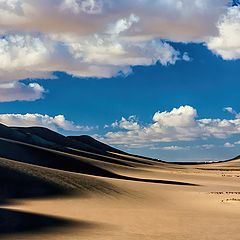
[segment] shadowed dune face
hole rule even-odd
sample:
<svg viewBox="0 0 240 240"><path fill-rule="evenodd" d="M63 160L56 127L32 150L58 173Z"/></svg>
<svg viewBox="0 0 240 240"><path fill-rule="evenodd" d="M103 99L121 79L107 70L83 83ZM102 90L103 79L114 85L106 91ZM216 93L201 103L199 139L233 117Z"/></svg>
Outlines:
<svg viewBox="0 0 240 240"><path fill-rule="evenodd" d="M102 180L65 172L49 169L5 159L0 159L0 205L6 206L9 204L16 203L17 200L58 198L63 199L63 197L89 197L90 194L104 194L109 196L115 194L120 194L120 189L119 188ZM53 217L49 216L0 208L0 236L6 239L4 236L12 235L14 236L7 239L16 239L13 234L26 233L36 233L62 230L66 228L77 227L78 231L82 229L89 229L97 227L97 224L85 221L73 221L62 218Z"/></svg>
<svg viewBox="0 0 240 240"><path fill-rule="evenodd" d="M54 152L46 148L42 148L27 144L23 144L19 142L5 141L7 140L0 139L0 145L3 150L0 152L0 156L6 158L22 162L41 166L56 169L73 172L79 173L90 174L94 173L94 175L108 177L114 177L114 174L106 170L88 163L79 160L73 157L62 154L58 152Z"/></svg>
<svg viewBox="0 0 240 240"><path fill-rule="evenodd" d="M101 193L111 195L121 193L121 189L111 184L104 181L104 180L93 177L75 174L68 172L60 171L27 164L5 159L0 159L0 204L5 204L11 202L11 200L26 199L48 198L70 196L86 197L93 193Z"/></svg>
<svg viewBox="0 0 240 240"><path fill-rule="evenodd" d="M67 190L58 185L43 179L36 177L32 176L29 174L4 166L0 162L0 204L8 203L10 201L16 199L37 198L50 197L54 197L68 194Z"/></svg>
<svg viewBox="0 0 240 240"><path fill-rule="evenodd" d="M79 158L79 155L70 154L60 151L45 148L37 146L10 140L0 139L0 144L5 150L1 153L0 151L0 156L22 162L54 169L62 170L70 172L77 173L85 174L110 178L126 180L137 181L166 184L174 184L178 185L195 186L191 183L180 182L174 181L167 181L156 179L140 179L129 176L126 176L118 174L103 168L96 165L90 161L85 161L84 157Z"/></svg>
<svg viewBox="0 0 240 240"><path fill-rule="evenodd" d="M121 151L99 142L96 140L88 136L71 137L71 136L67 137L48 129L40 127L29 127L27 128L16 127L12 128L9 128L23 135L26 135L30 138L26 141L24 142L36 144L41 146L56 147L70 147L75 148L79 150L84 150L89 152L98 153L105 153L109 150L118 152L122 152ZM17 140L14 138L10 138L8 139Z"/></svg>
<svg viewBox="0 0 240 240"><path fill-rule="evenodd" d="M85 221L73 221L62 218L53 217L45 215L30 213L19 211L11 210L0 208L0 237L3 237L5 235L13 235L11 239L16 239L13 234L26 233L31 233L36 232L34 233L48 232L54 230L57 228L76 227L79 229L88 229L97 227L97 224Z"/></svg>
<svg viewBox="0 0 240 240"><path fill-rule="evenodd" d="M106 152L115 152L120 154L124 152L112 147L100 142L89 136L84 135L82 136L68 136L67 139L72 140L76 142L83 143L96 149L99 151Z"/></svg>

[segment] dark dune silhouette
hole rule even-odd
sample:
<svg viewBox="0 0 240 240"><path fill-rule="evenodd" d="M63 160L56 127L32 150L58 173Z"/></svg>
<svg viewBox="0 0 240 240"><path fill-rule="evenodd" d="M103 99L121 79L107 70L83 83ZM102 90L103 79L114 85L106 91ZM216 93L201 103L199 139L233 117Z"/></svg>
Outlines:
<svg viewBox="0 0 240 240"><path fill-rule="evenodd" d="M34 145L24 144L19 142L0 139L0 145L3 150L0 154L1 157L10 159L22 162L36 165L50 168L79 173L90 174L94 173L94 175L108 177L114 177L114 174L106 170L96 166L87 162L81 161L75 157L70 156L57 151L50 150L46 148L40 147Z"/></svg>
<svg viewBox="0 0 240 240"><path fill-rule="evenodd" d="M70 147L90 152L100 153L104 153L105 151L106 150L102 147L96 146L95 145L90 143L94 142L92 138L92 141L79 141L79 139L75 139L75 137L66 137L49 129L41 127L30 127L26 128L14 127L12 129L26 135L31 136L31 141L27 141L27 143L33 143L37 145L43 146L54 147L61 147L59 148L66 147ZM111 148L109 148L113 150L115 149ZM118 151L117 149L114 150Z"/></svg>
<svg viewBox="0 0 240 240"><path fill-rule="evenodd" d="M12 129L19 132L24 135L27 135L28 139L25 137L19 140L23 142L45 147L61 150L68 152L70 148L88 153L102 154L102 155L111 157L115 157L118 153L117 158L125 160L129 160L129 157L132 162L138 162L150 165L157 161L150 158L133 155L124 152L112 147L100 142L89 136L84 135L82 136L68 136L66 137L60 134L46 128L38 127L30 127L26 128L18 127L14 127L10 129ZM17 140L19 139L11 138L5 137L13 140Z"/></svg>
<svg viewBox="0 0 240 240"><path fill-rule="evenodd" d="M67 171L74 173L80 173L90 175L112 178L117 179L137 181L156 183L168 184L185 185L193 185L195 184L173 181L174 182L155 179L140 179L132 177L121 175L110 171L85 161L77 156L65 154L64 153L36 146L18 142L12 140L8 140L0 139L0 147L2 143L2 145L5 150L0 156L6 158L21 162L35 165L49 168ZM13 151L14 146L15 150Z"/></svg>
<svg viewBox="0 0 240 240"><path fill-rule="evenodd" d="M139 159L133 156L124 155L121 151L116 151L116 154L121 154L123 158L116 159L118 155L114 155L115 159L107 155L96 155L96 151L92 152L86 152L81 150L77 151L68 148L75 140L71 140L71 137L65 137L48 129L40 128L9 128L2 125L2 129L4 129L3 139L2 137L0 128L0 146L2 150L0 152L0 157L9 159L21 162L54 169L67 171L70 172L104 177L146 182L169 184L185 184L184 182L174 182L155 179L140 179L128 176L121 175L108 170L101 166L95 164L92 159L98 160L123 166L134 167L134 163L150 165L154 165L152 161L150 164L148 160ZM93 138L85 136L77 138L72 136L72 139L77 139L82 144L93 144L91 145L95 150L98 146L99 152L105 152L108 150L114 151L114 148L110 147L93 139ZM13 137L15 132L17 133L17 138ZM39 140L39 138L44 139L44 141ZM126 157L128 161L123 161ZM36 139L36 135L39 137ZM186 185L190 185L187 182ZM10 133L8 137L8 132Z"/></svg>
<svg viewBox="0 0 240 240"><path fill-rule="evenodd" d="M91 137L86 135L81 135L83 136L68 136L67 139L74 140L72 141L83 143L96 149L100 150L104 152L109 152L124 153L124 152L110 146L98 141L95 139Z"/></svg>

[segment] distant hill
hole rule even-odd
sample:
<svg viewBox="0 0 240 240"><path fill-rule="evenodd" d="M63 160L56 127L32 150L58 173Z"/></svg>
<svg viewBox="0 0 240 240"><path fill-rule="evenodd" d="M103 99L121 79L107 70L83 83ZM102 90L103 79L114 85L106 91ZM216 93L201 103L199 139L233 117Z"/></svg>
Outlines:
<svg viewBox="0 0 240 240"><path fill-rule="evenodd" d="M77 142L78 142L82 144L87 144L85 145L90 146L94 149L100 150L105 152L109 152L124 153L124 152L112 147L97 140L91 137L86 135L81 135L83 136L69 136L66 138L72 141Z"/></svg>
<svg viewBox="0 0 240 240"><path fill-rule="evenodd" d="M117 149L109 146L100 142L89 136L83 135L85 136L70 136L66 137L49 129L41 127L27 127L25 128L21 127L17 127L9 128L5 126L5 128L13 131L19 135L18 138L13 138L14 134L5 134L4 136L9 139L18 140L28 143L49 147L67 147L74 148L79 150L88 151L96 153L105 153L108 151L120 153L125 153ZM1 136L1 128L0 130L0 138Z"/></svg>
<svg viewBox="0 0 240 240"><path fill-rule="evenodd" d="M45 167L74 172L89 174L94 173L94 175L105 176L115 176L111 172L95 165L93 161L99 161L113 164L117 164L121 166L127 166L131 167L137 164L142 164L149 165L154 164L155 159L149 159L132 155L124 152L100 142L89 136L84 135L82 136L64 136L47 128L39 127L10 127L0 124L0 157L26 163Z"/></svg>
<svg viewBox="0 0 240 240"><path fill-rule="evenodd" d="M138 178L134 176L128 176L129 171L136 171L137 167L142 168L154 166L162 162L153 159L132 155L124 152L100 142L89 136L64 136L46 128L38 127L10 127L0 124L0 196L1 194L0 204L16 198L23 198L27 197L31 198L49 196L63 195L70 191L84 192L88 191L117 192L117 188L105 183L96 177L158 183L171 184L190 185L186 183L163 180Z"/></svg>

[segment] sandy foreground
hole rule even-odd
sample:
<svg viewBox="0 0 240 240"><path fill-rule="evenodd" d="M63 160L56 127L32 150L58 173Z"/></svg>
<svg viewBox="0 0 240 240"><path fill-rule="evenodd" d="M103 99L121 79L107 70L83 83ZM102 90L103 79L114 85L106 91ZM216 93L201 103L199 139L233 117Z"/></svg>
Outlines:
<svg viewBox="0 0 240 240"><path fill-rule="evenodd" d="M105 240L109 239L118 240L127 239L131 240L140 239L149 240L153 239L174 240L198 239L215 240L240 240L240 233L239 229L240 221L240 160L234 160L229 162L197 165L180 165L154 162L149 165L137 162L134 163L134 168L93 160L93 163L117 174L131 177L133 179L116 179L108 177L95 176L79 173L70 174L66 171L56 170L63 182L66 174L70 179L78 178L83 187L76 194L70 195L59 194L59 196L27 198L24 197L1 205L0 214L5 216L1 229L6 229L0 233L0 239L34 239L64 239ZM8 167L14 165L14 169L26 168L28 172L33 171L33 166L2 159L2 164ZM40 166L41 170L38 174L42 176L46 172L53 171ZM130 158L126 161L131 162L135 158ZM30 223L35 225L28 228ZM148 179L155 180L148 183ZM8 227L12 225L17 227Z"/></svg>
<svg viewBox="0 0 240 240"><path fill-rule="evenodd" d="M89 136L64 136L47 129L37 127L29 128L11 128L0 124L0 239L9 240L37 240L41 239L58 240L137 240L141 239L146 240L235 240L240 240L240 158L220 163L187 165L179 164L172 164L128 154L97 141Z"/></svg>

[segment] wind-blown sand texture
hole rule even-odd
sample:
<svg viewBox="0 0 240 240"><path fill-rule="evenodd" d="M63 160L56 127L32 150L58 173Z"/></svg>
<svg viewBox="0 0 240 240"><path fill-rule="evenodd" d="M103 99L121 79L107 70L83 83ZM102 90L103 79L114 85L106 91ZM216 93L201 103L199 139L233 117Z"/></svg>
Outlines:
<svg viewBox="0 0 240 240"><path fill-rule="evenodd" d="M204 164L171 164L147 158L130 155L103 144L87 136L75 137L66 137L44 128L9 128L0 124L0 239L8 240L12 239L33 240L37 239L80 240L121 240L125 239L134 240L156 240L197 240L201 239L208 240L240 240L240 235L239 227L240 221L240 158L220 163Z"/></svg>

